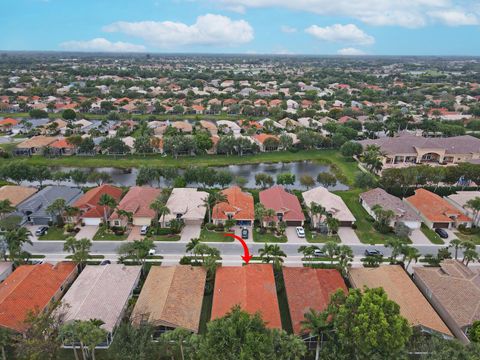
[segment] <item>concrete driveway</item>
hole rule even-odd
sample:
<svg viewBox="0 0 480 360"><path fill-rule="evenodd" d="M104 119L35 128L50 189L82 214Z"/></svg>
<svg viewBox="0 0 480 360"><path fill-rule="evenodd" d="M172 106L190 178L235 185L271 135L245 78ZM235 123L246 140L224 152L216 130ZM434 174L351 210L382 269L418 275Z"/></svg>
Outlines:
<svg viewBox="0 0 480 360"><path fill-rule="evenodd" d="M339 227L338 234L340 238L342 243L348 245L353 244L357 244L355 245L361 244L361 242L354 230L350 227Z"/></svg>
<svg viewBox="0 0 480 360"><path fill-rule="evenodd" d="M80 227L80 231L75 235L75 238L78 240L84 238L86 238L92 240L94 236L98 230L98 226L86 225L82 227Z"/></svg>
<svg viewBox="0 0 480 360"><path fill-rule="evenodd" d="M35 235L35 231L41 226L37 225L24 225L25 228L29 230L31 234L30 239L32 241L38 241L38 237Z"/></svg>
<svg viewBox="0 0 480 360"><path fill-rule="evenodd" d="M185 225L182 231L181 236L179 242L184 242L188 243L191 239L200 237L201 227L201 225L197 224L193 225Z"/></svg>
<svg viewBox="0 0 480 360"><path fill-rule="evenodd" d="M303 243L307 244L308 242L306 238L307 237L302 238L298 237L297 233L296 232L296 227L294 227L290 226L286 228L285 234L287 237L288 242L293 243Z"/></svg>
<svg viewBox="0 0 480 360"><path fill-rule="evenodd" d="M432 244L430 240L424 234L420 229L414 229L409 237L413 244L418 245L428 245Z"/></svg>
<svg viewBox="0 0 480 360"><path fill-rule="evenodd" d="M449 229L443 229L448 233L448 237L447 239L443 239L446 244L449 244L451 240L458 239L458 237L453 230Z"/></svg>
<svg viewBox="0 0 480 360"><path fill-rule="evenodd" d="M251 242L253 242L253 231L254 231L253 227L249 226L247 226L248 232L249 230L248 239L245 239L245 241L246 243ZM234 226L234 231L235 235L242 237L241 236L241 231L242 227L240 226Z"/></svg>
<svg viewBox="0 0 480 360"><path fill-rule="evenodd" d="M126 240L128 241L141 240L146 236L144 236L140 235L140 231L142 226L132 226L131 230Z"/></svg>

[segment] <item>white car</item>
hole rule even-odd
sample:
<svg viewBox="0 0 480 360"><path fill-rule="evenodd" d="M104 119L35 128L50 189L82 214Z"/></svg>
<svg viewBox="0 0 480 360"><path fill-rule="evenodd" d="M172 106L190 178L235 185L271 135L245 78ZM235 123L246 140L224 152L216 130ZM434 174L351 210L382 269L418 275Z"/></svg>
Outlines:
<svg viewBox="0 0 480 360"><path fill-rule="evenodd" d="M140 230L140 235L147 235L147 234L149 227L147 225L143 225Z"/></svg>
<svg viewBox="0 0 480 360"><path fill-rule="evenodd" d="M156 254L156 250L154 249L150 249L148 253L149 256L154 256Z"/></svg>
<svg viewBox="0 0 480 360"><path fill-rule="evenodd" d="M298 237L301 238L305 238L305 232L303 227L296 227L296 232Z"/></svg>

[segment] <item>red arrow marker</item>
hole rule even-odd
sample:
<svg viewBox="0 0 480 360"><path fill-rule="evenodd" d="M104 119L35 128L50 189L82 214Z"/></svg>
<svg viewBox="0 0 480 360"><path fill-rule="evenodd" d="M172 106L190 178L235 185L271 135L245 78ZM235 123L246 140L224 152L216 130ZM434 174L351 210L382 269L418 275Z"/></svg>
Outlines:
<svg viewBox="0 0 480 360"><path fill-rule="evenodd" d="M254 256L250 255L249 250L244 240L240 237L234 234L224 234L224 236L229 237L231 237L237 240L242 244L244 251L244 255L240 257L246 262L244 263L248 264L251 259Z"/></svg>

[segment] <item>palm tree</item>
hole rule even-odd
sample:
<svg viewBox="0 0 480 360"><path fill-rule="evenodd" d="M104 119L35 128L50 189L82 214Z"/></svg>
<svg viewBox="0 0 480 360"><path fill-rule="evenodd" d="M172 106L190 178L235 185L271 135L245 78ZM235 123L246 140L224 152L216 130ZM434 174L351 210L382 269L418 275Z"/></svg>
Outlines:
<svg viewBox="0 0 480 360"><path fill-rule="evenodd" d="M403 262L408 261L408 262L405 267L407 270L413 260L415 261L415 264L417 262L420 256L420 253L418 249L414 247L410 246L405 246L403 249L403 256L404 254Z"/></svg>
<svg viewBox="0 0 480 360"><path fill-rule="evenodd" d="M98 202L98 205L103 206L104 224L107 225L108 223L107 221L110 214L112 210L116 207L117 203L115 199L110 195L105 193L103 194L102 194Z"/></svg>
<svg viewBox="0 0 480 360"><path fill-rule="evenodd" d="M321 345L323 342L323 335L325 330L329 328L328 316L326 312L318 312L313 309L309 309L309 311L304 315L305 319L301 323L301 328L303 332L308 332L311 337L316 337L317 340L315 356L315 360L319 360L320 351Z"/></svg>
<svg viewBox="0 0 480 360"><path fill-rule="evenodd" d="M326 221L326 222L328 229L328 234L330 237L333 233L337 233L340 225L340 221L332 216L327 216Z"/></svg>
<svg viewBox="0 0 480 360"><path fill-rule="evenodd" d="M345 245L341 245L337 247L338 263L340 269L343 276L346 276L350 263L353 259L354 258L353 253L353 251L349 246Z"/></svg>
<svg viewBox="0 0 480 360"><path fill-rule="evenodd" d="M269 209L265 209L264 215L264 219L268 219L269 220L268 225L274 224L274 221L276 213L274 209L268 208Z"/></svg>
<svg viewBox="0 0 480 360"><path fill-rule="evenodd" d="M479 259L479 254L473 249L466 249L464 252L464 257L462 261L467 267L471 261L478 261Z"/></svg>
<svg viewBox="0 0 480 360"><path fill-rule="evenodd" d="M319 218L318 225L321 221L322 216L326 215L326 209L322 206L314 202L311 202L310 205L310 212L312 217L313 223L315 223L315 219L318 214Z"/></svg>
<svg viewBox="0 0 480 360"><path fill-rule="evenodd" d="M263 228L264 226L264 222L266 210L263 204L261 203L256 203L254 209L254 216L257 221L259 221L260 227Z"/></svg>
<svg viewBox="0 0 480 360"><path fill-rule="evenodd" d="M66 203L65 199L58 198L46 208L46 212L52 216L54 224L55 223L56 224L59 218L63 221L63 215L62 215L66 207Z"/></svg>
<svg viewBox="0 0 480 360"><path fill-rule="evenodd" d="M212 221L212 211L213 207L218 204L226 201L227 199L225 195L221 192L212 192L214 193L210 193L208 197L204 200L204 204L207 208L209 223L213 222Z"/></svg>
<svg viewBox="0 0 480 360"><path fill-rule="evenodd" d="M186 251L192 253L195 247L200 243L200 239L196 238L192 238L189 243L187 243L186 247Z"/></svg>
<svg viewBox="0 0 480 360"><path fill-rule="evenodd" d="M76 249L76 238L72 236L71 236L67 238L66 239L63 248L64 251L70 252L74 253Z"/></svg>
<svg viewBox="0 0 480 360"><path fill-rule="evenodd" d="M475 225L478 219L478 216L480 212L480 197L476 197L473 199L471 199L466 202L465 207L471 209L473 213L473 222Z"/></svg>
<svg viewBox="0 0 480 360"><path fill-rule="evenodd" d="M311 264L311 259L313 256L316 250L320 249L315 245L303 245L299 247L297 251L300 253L302 253L304 258L308 261L309 265Z"/></svg>
<svg viewBox="0 0 480 360"><path fill-rule="evenodd" d="M0 328L0 347L2 356L2 360L6 360L7 359L6 354L6 349L5 351L6 346L10 345L12 341L12 333L8 329L1 327Z"/></svg>
<svg viewBox="0 0 480 360"><path fill-rule="evenodd" d="M456 261L458 257L458 251L462 244L462 242L461 240L456 238L450 241L449 247L453 247L454 249L454 257Z"/></svg>
<svg viewBox="0 0 480 360"><path fill-rule="evenodd" d="M281 266L284 261L284 258L288 256L282 251L279 245L275 244L266 244L265 243L264 248L259 249L259 254L262 259L262 262L266 263L270 263L271 260L275 269L280 269Z"/></svg>
<svg viewBox="0 0 480 360"><path fill-rule="evenodd" d="M165 205L162 205L162 206L156 209L156 211L158 215L159 218L162 218L162 227L165 227L165 216L170 214L171 213L169 208Z"/></svg>
<svg viewBox="0 0 480 360"><path fill-rule="evenodd" d="M5 200L0 201L0 220L4 218L6 214L8 214L14 211L15 209L15 207L11 205L11 204L10 200L7 199Z"/></svg>
<svg viewBox="0 0 480 360"><path fill-rule="evenodd" d="M23 263L24 258L31 255L23 250L23 245L28 244L33 245L33 243L30 239L31 233L27 228L22 227L12 230L8 231L5 235L5 240L9 253L10 260L16 264Z"/></svg>
<svg viewBox="0 0 480 360"><path fill-rule="evenodd" d="M334 259L337 254L338 254L338 250L339 248L337 243L333 241L327 241L324 245L322 249L322 250L331 260L331 264L333 264Z"/></svg>
<svg viewBox="0 0 480 360"><path fill-rule="evenodd" d="M270 262L272 259L271 254L273 245L271 244L265 243L264 247L259 249L258 252L262 262L266 263L270 263Z"/></svg>
<svg viewBox="0 0 480 360"><path fill-rule="evenodd" d="M392 262L397 259L398 255L400 255L406 245L406 242L402 239L395 237L393 238L388 238L385 243L385 247L390 248L392 248L391 254L390 258Z"/></svg>

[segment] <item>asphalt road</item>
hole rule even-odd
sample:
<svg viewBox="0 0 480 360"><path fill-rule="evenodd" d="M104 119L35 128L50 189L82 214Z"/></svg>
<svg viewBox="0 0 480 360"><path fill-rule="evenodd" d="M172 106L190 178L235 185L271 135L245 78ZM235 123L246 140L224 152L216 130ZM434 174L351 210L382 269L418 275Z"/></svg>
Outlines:
<svg viewBox="0 0 480 360"><path fill-rule="evenodd" d="M26 245L24 249L34 254L42 254L47 256L64 254L62 241L38 241L31 245ZM91 250L91 254L116 255L118 247L125 242L109 241L94 241ZM185 243L180 243L170 242L168 243L156 242L156 251L158 255L174 255L183 256L185 253ZM208 243L209 246L216 247L224 255L239 255L243 253L242 245L238 242L230 243ZM377 249L383 252L384 256L389 256L391 252L390 249L386 248L382 245L371 246L362 244L356 245L351 244L354 256L363 256L365 249ZM287 256L298 256L298 247L305 244L291 243L280 243L279 245ZM436 254L438 249L446 245L417 245L416 247L422 255L431 254ZM260 242L253 244L248 244L250 252L255 255L258 254L258 250L264 246ZM463 256L460 249L459 257ZM480 251L480 246L477 246L477 251ZM320 248L323 244L318 244Z"/></svg>

